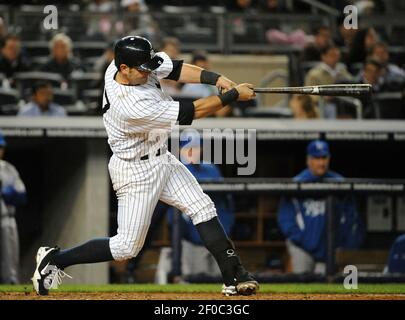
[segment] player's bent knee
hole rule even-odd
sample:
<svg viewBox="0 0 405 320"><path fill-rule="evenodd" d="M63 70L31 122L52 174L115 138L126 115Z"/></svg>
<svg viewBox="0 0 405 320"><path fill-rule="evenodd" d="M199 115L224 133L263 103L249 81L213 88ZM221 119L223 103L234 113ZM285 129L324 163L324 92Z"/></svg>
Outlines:
<svg viewBox="0 0 405 320"><path fill-rule="evenodd" d="M110 242L110 247L112 255L114 259L114 260L119 261L127 260L137 256L141 250L143 246L143 242L137 241L125 242L119 241L119 240L118 236L115 240Z"/></svg>
<svg viewBox="0 0 405 320"><path fill-rule="evenodd" d="M211 199L207 196L208 199L204 199L203 205L200 206L196 208L198 210L194 210L188 214L190 217L194 225L204 222L208 221L217 216L217 214L215 206Z"/></svg>

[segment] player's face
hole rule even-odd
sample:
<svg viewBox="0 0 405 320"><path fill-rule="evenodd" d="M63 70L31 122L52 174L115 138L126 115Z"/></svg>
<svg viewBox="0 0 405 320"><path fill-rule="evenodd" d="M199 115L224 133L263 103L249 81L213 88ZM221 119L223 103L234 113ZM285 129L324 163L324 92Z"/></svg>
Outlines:
<svg viewBox="0 0 405 320"><path fill-rule="evenodd" d="M314 176L323 176L328 171L329 167L330 157L310 157L310 155L307 159L307 165L309 169Z"/></svg>
<svg viewBox="0 0 405 320"><path fill-rule="evenodd" d="M145 84L148 80L148 76L150 75L150 72L146 72L138 70L135 68L130 68L126 66L125 67L121 67L121 71L128 82L128 84L133 85Z"/></svg>

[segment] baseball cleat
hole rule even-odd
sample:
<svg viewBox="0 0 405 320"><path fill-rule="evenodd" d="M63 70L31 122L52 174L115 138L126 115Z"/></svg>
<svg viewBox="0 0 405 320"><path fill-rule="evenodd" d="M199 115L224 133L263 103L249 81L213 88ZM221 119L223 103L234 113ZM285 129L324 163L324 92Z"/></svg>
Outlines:
<svg viewBox="0 0 405 320"><path fill-rule="evenodd" d="M254 295L259 289L259 285L257 281L253 280L248 280L250 281L241 282L236 285L236 289L238 294L243 295Z"/></svg>
<svg viewBox="0 0 405 320"><path fill-rule="evenodd" d="M254 295L259 289L259 285L257 281L253 278L253 276L242 267L238 270L238 274L236 278L236 289L239 295Z"/></svg>
<svg viewBox="0 0 405 320"><path fill-rule="evenodd" d="M238 294L237 289L236 291L236 286L232 285L231 286L227 286L224 284L223 284L221 293L226 296L234 296Z"/></svg>
<svg viewBox="0 0 405 320"><path fill-rule="evenodd" d="M59 251L59 247L40 247L37 252L36 259L36 268L32 279L31 279L35 290L38 295L48 295L50 289L57 289L62 282L62 278L66 276L72 278L63 271L56 266L50 263L51 258L55 253Z"/></svg>

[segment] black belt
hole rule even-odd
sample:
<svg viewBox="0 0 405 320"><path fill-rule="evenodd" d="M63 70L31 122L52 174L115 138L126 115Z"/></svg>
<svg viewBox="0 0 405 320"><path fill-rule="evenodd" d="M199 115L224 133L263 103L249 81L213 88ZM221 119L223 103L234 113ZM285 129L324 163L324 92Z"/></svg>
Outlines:
<svg viewBox="0 0 405 320"><path fill-rule="evenodd" d="M139 159L142 160L148 160L149 158L149 154L143 156ZM163 154L162 150L160 149L156 152L155 156L161 156L159 155Z"/></svg>

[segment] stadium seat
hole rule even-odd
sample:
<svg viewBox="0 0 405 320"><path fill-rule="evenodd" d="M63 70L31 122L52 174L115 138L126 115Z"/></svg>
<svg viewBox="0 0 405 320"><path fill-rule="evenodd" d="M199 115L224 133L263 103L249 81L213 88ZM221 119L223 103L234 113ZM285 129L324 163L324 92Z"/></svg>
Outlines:
<svg viewBox="0 0 405 320"><path fill-rule="evenodd" d="M45 56L49 57L50 52L49 49L49 42L47 41L22 41L22 46L25 51L31 57L36 57L41 56L41 57Z"/></svg>
<svg viewBox="0 0 405 320"><path fill-rule="evenodd" d="M102 98L103 91L100 89L89 89L87 90L83 90L81 95L81 99L88 109L90 114L101 114L101 110Z"/></svg>
<svg viewBox="0 0 405 320"><path fill-rule="evenodd" d="M106 48L106 42L97 42L82 41L78 42L74 42L73 50L74 54L82 59L84 59L88 57L102 56Z"/></svg>
<svg viewBox="0 0 405 320"><path fill-rule="evenodd" d="M0 115L13 115L17 114L18 110L19 96L18 91L13 89L8 89L0 88Z"/></svg>
<svg viewBox="0 0 405 320"><path fill-rule="evenodd" d="M376 118L383 119L405 119L405 104L404 97L402 92L383 92L385 93L373 94L373 103L375 110L376 114Z"/></svg>
<svg viewBox="0 0 405 320"><path fill-rule="evenodd" d="M92 57L87 57L83 59L82 60L83 68L84 66L85 70L94 70L94 68L96 61L101 57L99 56L90 56Z"/></svg>
<svg viewBox="0 0 405 320"><path fill-rule="evenodd" d="M49 57L50 56L35 56L31 58L31 67L34 69L39 69L41 67L48 61Z"/></svg>
<svg viewBox="0 0 405 320"><path fill-rule="evenodd" d="M354 75L356 75L360 73L363 68L363 66L364 64L360 62L361 63L355 63L350 66L350 72Z"/></svg>
<svg viewBox="0 0 405 320"><path fill-rule="evenodd" d="M14 79L16 80L18 89L20 93L21 97L26 98L30 94L30 90L32 85L35 81L47 81L51 83L53 87L60 88L63 81L63 77L59 74L46 72L33 71L31 72L19 72L14 75Z"/></svg>
<svg viewBox="0 0 405 320"><path fill-rule="evenodd" d="M244 117L248 117L249 118L253 117L258 118L292 118L292 113L290 109L286 107L262 107L258 108L247 108L244 112Z"/></svg>
<svg viewBox="0 0 405 320"><path fill-rule="evenodd" d="M64 90L56 88L54 89L53 90L53 94L54 96L53 101L58 104L64 106L71 105L75 104L76 100L74 91L72 90Z"/></svg>
<svg viewBox="0 0 405 320"><path fill-rule="evenodd" d="M362 108L363 110L362 102L358 99L353 98L349 97L335 97L336 104L337 108L337 118L342 119L361 119L362 117Z"/></svg>
<svg viewBox="0 0 405 320"><path fill-rule="evenodd" d="M73 72L71 76L71 80L72 86L75 91L77 97L81 98L83 90L92 89L98 88L100 82L103 78L102 74L94 72Z"/></svg>

